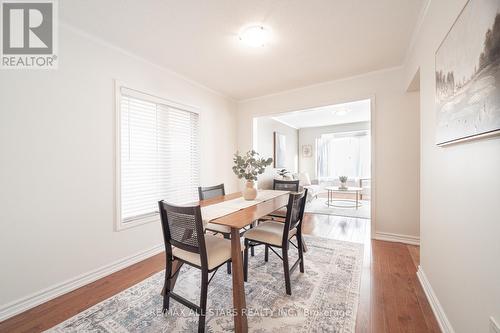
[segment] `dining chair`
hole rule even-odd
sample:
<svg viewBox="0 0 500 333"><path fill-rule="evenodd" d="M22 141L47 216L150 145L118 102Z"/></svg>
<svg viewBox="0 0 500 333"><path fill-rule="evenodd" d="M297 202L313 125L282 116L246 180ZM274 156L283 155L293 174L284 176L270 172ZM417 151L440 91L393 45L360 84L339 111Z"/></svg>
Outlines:
<svg viewBox="0 0 500 333"><path fill-rule="evenodd" d="M300 180L285 180L273 179L273 190L281 190L293 192L299 192L300 187L299 184ZM262 219L266 219L279 220L284 221L286 214L286 209L280 209L280 210L273 212L267 216ZM305 242L303 242L303 251L307 253L307 246ZM306 198L307 201L307 195Z"/></svg>
<svg viewBox="0 0 500 333"><path fill-rule="evenodd" d="M299 192L299 180L282 180L274 179L273 182L273 190L278 190L294 192ZM280 210L273 212L266 217L264 218L267 219L268 217L275 218L280 218L284 219L286 216L286 211L284 210Z"/></svg>
<svg viewBox="0 0 500 333"><path fill-rule="evenodd" d="M302 222L307 194L307 188L305 191L298 193L290 193L287 208L285 223L272 220L262 222L257 226L245 233L244 244L244 280L248 282L248 248L250 243L256 246L261 245L265 245L265 261L268 262L269 249L277 255L283 262L285 281L286 293L291 296L291 285L290 276L298 265L300 268L300 272L304 274L304 265L302 227ZM288 254L290 244L297 248L299 258L290 268ZM281 255L276 252L274 248L281 248ZM297 245L291 241L294 236L297 241Z"/></svg>
<svg viewBox="0 0 500 333"><path fill-rule="evenodd" d="M227 240L204 232L200 206L176 206L159 200L159 207L166 254L166 265L163 302L162 310L164 314L169 308L170 297L199 314L198 332L204 332L208 290L208 286L220 266L231 262L231 242ZM201 283L200 304L196 305L187 299L174 292L171 286L179 272L180 268L173 272L173 265L174 259L201 270ZM214 272L209 280L208 274Z"/></svg>
<svg viewBox="0 0 500 333"><path fill-rule="evenodd" d="M298 192L299 190L299 180L284 180L274 179L273 182L273 190L280 190L294 192Z"/></svg>
<svg viewBox="0 0 500 333"><path fill-rule="evenodd" d="M200 201L214 198L224 196L225 192L224 183L218 185L205 187L198 187L199 199ZM212 231L216 233L220 233L224 235L227 234L228 236L231 232L230 227L225 226L211 223L207 223L205 227L206 230ZM224 237L229 239L229 237Z"/></svg>
<svg viewBox="0 0 500 333"><path fill-rule="evenodd" d="M223 183L218 185L205 187L198 187L199 199L202 200L210 199L215 197L224 196L225 194L225 190L224 185Z"/></svg>
<svg viewBox="0 0 500 333"><path fill-rule="evenodd" d="M214 198L226 195L225 194L225 187L223 182L221 184L213 186L202 187L202 186L198 187L199 199L200 201ZM204 229L212 232L216 234L219 233L226 239L230 239L231 229L230 227L208 222ZM227 273L231 275L231 265L229 262L227 265ZM254 255L253 247L252 249L252 255ZM242 231L241 235L244 233Z"/></svg>

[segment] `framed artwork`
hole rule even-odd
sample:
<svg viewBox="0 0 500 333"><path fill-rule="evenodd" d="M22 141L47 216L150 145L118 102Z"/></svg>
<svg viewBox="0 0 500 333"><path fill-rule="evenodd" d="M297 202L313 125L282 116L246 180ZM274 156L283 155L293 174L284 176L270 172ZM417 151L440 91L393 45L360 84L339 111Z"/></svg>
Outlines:
<svg viewBox="0 0 500 333"><path fill-rule="evenodd" d="M436 107L436 144L442 145L495 134L500 134L500 0L469 0L448 33L436 52L435 57Z"/></svg>
<svg viewBox="0 0 500 333"><path fill-rule="evenodd" d="M303 145L302 148L302 156L306 158L312 157L312 145Z"/></svg>
<svg viewBox="0 0 500 333"><path fill-rule="evenodd" d="M283 134L276 132L274 132L274 168L286 168L286 136Z"/></svg>

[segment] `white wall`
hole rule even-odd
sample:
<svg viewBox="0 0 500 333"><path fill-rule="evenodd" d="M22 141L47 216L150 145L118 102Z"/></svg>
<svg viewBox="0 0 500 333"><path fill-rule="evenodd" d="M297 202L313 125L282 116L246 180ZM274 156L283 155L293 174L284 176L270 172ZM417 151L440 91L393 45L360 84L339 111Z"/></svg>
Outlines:
<svg viewBox="0 0 500 333"><path fill-rule="evenodd" d="M440 148L435 145L436 128L434 103L435 99L435 74L434 57L436 50L465 4L467 0L442 0L431 2L413 51L406 67L405 83L409 83L417 69L420 68L421 139L421 267L428 279L452 326L456 332L488 332L488 318L493 315L500 322L500 177L500 138L484 139Z"/></svg>
<svg viewBox="0 0 500 333"><path fill-rule="evenodd" d="M0 308L8 303L162 243L160 223L152 223L118 232L114 232L114 79L174 101L199 107L201 132L201 183L208 185L224 182L229 192L237 189L236 177L231 172L232 155L236 149L236 130L235 103L179 76L77 33L64 25L60 31L60 61L58 71L1 71L0 76L0 251L1 255L0 294Z"/></svg>
<svg viewBox="0 0 500 333"><path fill-rule="evenodd" d="M310 145L312 148L312 157L304 157L301 150L299 156L299 168L300 172L307 172L310 176L311 179L317 179L316 168L316 162L315 158L316 154L316 139L320 138L322 134L336 133L356 131L366 130L370 129L370 122L358 122L356 123L349 123L334 125L317 127L303 128L299 129L299 146L300 151L304 145Z"/></svg>
<svg viewBox="0 0 500 333"><path fill-rule="evenodd" d="M238 106L238 148L242 151L252 146L252 117L287 112L369 98L373 98L374 115L372 119L376 151L375 167L376 185L374 204L375 212L373 221L377 232L392 233L419 237L419 132L418 109L418 94L405 92L406 86L402 85L404 72L399 68L369 74L362 76L320 84L240 102Z"/></svg>
<svg viewBox="0 0 500 333"><path fill-rule="evenodd" d="M296 173L298 169L298 130L275 120L269 117L256 118L257 126L257 137L255 141L257 145L256 150L264 158L273 157L274 151L274 132L277 132L286 136L286 154L285 159L286 165L286 169L292 173ZM265 173L259 176L258 187L264 189L272 189L272 182L276 175L276 170L272 165L266 169Z"/></svg>

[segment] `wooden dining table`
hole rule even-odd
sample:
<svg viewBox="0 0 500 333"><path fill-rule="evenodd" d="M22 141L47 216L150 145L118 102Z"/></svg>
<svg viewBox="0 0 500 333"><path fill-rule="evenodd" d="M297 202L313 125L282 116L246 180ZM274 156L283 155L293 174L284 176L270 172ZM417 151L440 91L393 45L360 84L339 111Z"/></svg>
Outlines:
<svg viewBox="0 0 500 333"><path fill-rule="evenodd" d="M253 205L210 221L212 223L227 226L231 228L231 246L232 268L232 279L234 318L234 326L235 332L248 332L248 325L246 313L246 305L243 270L243 264L241 248L240 230L250 225L255 221L287 205L289 197L289 193L284 193L271 199L259 202ZM241 193L234 193L210 199L199 201L198 204L203 207L234 199L241 197ZM177 271L183 263L176 260L173 263L173 271ZM175 281L175 277L171 284L171 288L173 288Z"/></svg>

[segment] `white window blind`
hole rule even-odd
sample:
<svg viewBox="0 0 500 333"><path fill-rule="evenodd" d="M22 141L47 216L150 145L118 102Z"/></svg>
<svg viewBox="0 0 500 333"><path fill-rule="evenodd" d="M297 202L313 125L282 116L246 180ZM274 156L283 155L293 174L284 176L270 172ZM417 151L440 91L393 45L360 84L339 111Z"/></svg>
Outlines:
<svg viewBox="0 0 500 333"><path fill-rule="evenodd" d="M197 187L199 183L199 161L198 114L169 105L168 103L148 95L141 96L126 88L121 88L120 105L120 132L121 154L120 163L121 185L121 221L123 224L158 215L158 201L163 200L177 204L197 201Z"/></svg>

